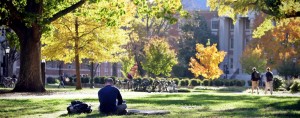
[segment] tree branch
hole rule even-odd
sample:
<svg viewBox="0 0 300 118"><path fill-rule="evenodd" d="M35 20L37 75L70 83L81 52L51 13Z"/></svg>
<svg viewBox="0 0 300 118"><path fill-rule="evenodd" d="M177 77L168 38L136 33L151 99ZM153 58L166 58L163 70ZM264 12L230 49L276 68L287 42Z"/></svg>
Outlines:
<svg viewBox="0 0 300 118"><path fill-rule="evenodd" d="M4 5L6 9L10 11L9 13L11 13L10 17L12 17L19 20L22 20L21 14L23 14L19 12L14 5L13 6L12 0L4 0L6 1L1 1L6 5Z"/></svg>
<svg viewBox="0 0 300 118"><path fill-rule="evenodd" d="M50 23L54 21L64 15L65 15L70 12L83 5L86 1L87 0L80 0L80 1L73 5L63 10L58 12L55 14L50 18L44 20L46 24L47 23Z"/></svg>

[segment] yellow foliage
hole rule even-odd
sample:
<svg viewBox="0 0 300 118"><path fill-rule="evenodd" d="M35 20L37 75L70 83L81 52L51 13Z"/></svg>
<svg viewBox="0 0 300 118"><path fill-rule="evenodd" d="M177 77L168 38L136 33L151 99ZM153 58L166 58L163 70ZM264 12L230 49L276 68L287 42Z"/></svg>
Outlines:
<svg viewBox="0 0 300 118"><path fill-rule="evenodd" d="M226 54L226 52L222 51L218 51L216 47L218 45L214 44L205 48L202 44L196 44L196 50L197 52L195 56L197 58L191 57L189 65L191 65L190 66L189 70L197 77L200 75L207 79L216 79L220 77L223 73L223 71L219 68L219 64L223 61Z"/></svg>

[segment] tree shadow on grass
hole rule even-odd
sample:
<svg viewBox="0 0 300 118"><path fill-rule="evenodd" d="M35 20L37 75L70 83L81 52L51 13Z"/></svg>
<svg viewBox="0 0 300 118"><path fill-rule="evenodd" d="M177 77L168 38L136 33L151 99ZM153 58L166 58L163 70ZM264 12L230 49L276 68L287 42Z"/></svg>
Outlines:
<svg viewBox="0 0 300 118"><path fill-rule="evenodd" d="M241 100L255 100L259 99L259 97L253 96L227 96L211 95L205 94L191 95L187 95L183 96L178 94L175 94L171 95L155 95L147 97L145 98L147 99L129 99L128 98L127 103L141 104L146 103L161 105L182 105L186 104L191 105L207 105L220 104L226 102L235 102ZM185 97L184 99L180 99L180 97ZM177 100L171 98L178 98Z"/></svg>
<svg viewBox="0 0 300 118"><path fill-rule="evenodd" d="M279 110L294 110L299 111L300 109L300 100L297 101L293 103L281 102L279 102L268 104L268 106ZM289 101L292 102L294 101Z"/></svg>

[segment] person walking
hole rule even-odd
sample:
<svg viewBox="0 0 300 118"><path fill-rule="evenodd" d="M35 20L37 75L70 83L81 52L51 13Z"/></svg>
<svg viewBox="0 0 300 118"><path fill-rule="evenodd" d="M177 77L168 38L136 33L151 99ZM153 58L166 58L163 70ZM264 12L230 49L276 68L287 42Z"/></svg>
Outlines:
<svg viewBox="0 0 300 118"><path fill-rule="evenodd" d="M265 94L267 94L268 89L270 89L270 93L272 96L273 90L273 73L271 72L269 67L268 66L266 74L265 87Z"/></svg>
<svg viewBox="0 0 300 118"><path fill-rule="evenodd" d="M58 87L59 89L60 87L61 85L64 89L65 88L64 83L64 76L62 75L59 76L60 83Z"/></svg>
<svg viewBox="0 0 300 118"><path fill-rule="evenodd" d="M259 86L260 75L258 71L257 71L255 67L253 67L252 71L253 69L253 71L251 75L252 87L252 92L251 92L253 95L253 90L256 89L257 90L257 94L259 94L259 89L258 84Z"/></svg>
<svg viewBox="0 0 300 118"><path fill-rule="evenodd" d="M122 97L119 90L115 87L113 85L113 79L109 78L105 80L105 87L104 87L98 91L98 98L100 103L99 110L101 113L108 114L126 114L127 111L126 110L127 106L125 102L126 101L123 101Z"/></svg>

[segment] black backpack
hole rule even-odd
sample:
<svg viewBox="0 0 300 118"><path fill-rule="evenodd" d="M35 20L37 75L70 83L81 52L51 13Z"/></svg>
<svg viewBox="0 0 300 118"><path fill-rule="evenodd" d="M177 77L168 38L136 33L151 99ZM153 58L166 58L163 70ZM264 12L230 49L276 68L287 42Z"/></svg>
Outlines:
<svg viewBox="0 0 300 118"><path fill-rule="evenodd" d="M70 103L72 104L67 107L68 114L77 113L79 114L84 113L91 113L92 111L91 106L90 106L83 102L79 101L73 101Z"/></svg>
<svg viewBox="0 0 300 118"><path fill-rule="evenodd" d="M266 75L267 82L272 81L273 77L273 74L271 72L267 72Z"/></svg>

